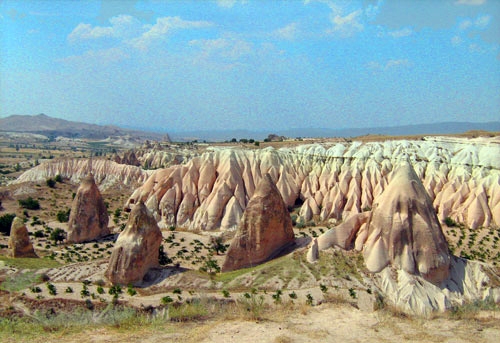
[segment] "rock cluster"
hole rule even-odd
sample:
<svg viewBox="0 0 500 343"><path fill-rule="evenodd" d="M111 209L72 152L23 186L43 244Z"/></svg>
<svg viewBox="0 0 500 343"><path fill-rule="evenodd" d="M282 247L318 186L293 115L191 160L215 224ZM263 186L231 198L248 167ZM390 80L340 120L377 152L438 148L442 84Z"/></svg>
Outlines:
<svg viewBox="0 0 500 343"><path fill-rule="evenodd" d="M12 222L10 234L8 242L9 256L16 258L23 257L35 258L38 257L35 252L32 244L29 238L28 231L22 219L16 216Z"/></svg>
<svg viewBox="0 0 500 343"><path fill-rule="evenodd" d="M108 227L108 221L109 219L106 206L94 179L93 175L91 173L82 180L72 204L68 225L67 236L67 242L72 243L77 243L86 242L98 239L110 234Z"/></svg>
<svg viewBox="0 0 500 343"><path fill-rule="evenodd" d="M366 227L367 235L363 250L366 266L371 272L379 272L389 264L410 274L423 276L426 280L438 284L449 277L450 255L448 245L433 207L432 202L410 164L404 163L396 171L390 183L378 200L372 211Z"/></svg>
<svg viewBox="0 0 500 343"><path fill-rule="evenodd" d="M162 235L154 218L141 201L132 208L125 230L119 235L113 250L107 270L105 274L111 283L125 285L131 284L136 285L141 283L148 270L159 265L159 248L162 241Z"/></svg>
<svg viewBox="0 0 500 343"><path fill-rule="evenodd" d="M257 265L271 258L288 246L294 243L294 235L290 215L285 205L277 188L273 182L270 175L266 174L258 185L251 200L249 202L246 208L236 234L232 241L223 264L222 271L229 271Z"/></svg>
<svg viewBox="0 0 500 343"><path fill-rule="evenodd" d="M500 224L500 145L487 142L463 140L430 139L417 141L394 141L363 143L338 143L331 146L314 144L276 150L271 148L256 150L230 149L215 149L191 160L185 164L156 171L142 186L134 191L127 206L142 199L164 227L174 225L197 230L232 230L236 228L247 205L263 175L270 173L286 205L291 206L301 203L300 216L306 222L310 220L333 221L342 220L372 208L391 180L392 170L402 161L409 160L431 199L441 222L448 216L473 228Z"/></svg>
<svg viewBox="0 0 500 343"><path fill-rule="evenodd" d="M381 271L389 265L397 269L403 270L411 275L418 275L433 283L438 284L448 278L451 258L446 240L428 194L409 163L402 163L395 171L389 184L377 201L372 211L354 215L340 225L326 232L318 238L318 250L324 250L332 246L337 246L345 250L355 249L363 252L365 263L369 271L377 273ZM311 247L308 257L311 262L318 256L313 253L316 248Z"/></svg>

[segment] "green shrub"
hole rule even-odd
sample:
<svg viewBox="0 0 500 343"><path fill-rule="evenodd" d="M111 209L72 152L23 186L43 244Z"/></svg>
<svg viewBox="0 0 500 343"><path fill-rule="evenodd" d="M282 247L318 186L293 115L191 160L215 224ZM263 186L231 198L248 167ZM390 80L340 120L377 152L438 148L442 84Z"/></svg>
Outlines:
<svg viewBox="0 0 500 343"><path fill-rule="evenodd" d="M54 296L57 295L57 290L55 286L51 283L47 282L46 284L49 294Z"/></svg>
<svg viewBox="0 0 500 343"><path fill-rule="evenodd" d="M313 300L314 300L312 295L309 292L306 296L306 304L312 306L313 304Z"/></svg>
<svg viewBox="0 0 500 343"><path fill-rule="evenodd" d="M161 298L161 302L164 306L165 305L169 304L173 302L173 299L169 296L168 295L166 296Z"/></svg>
<svg viewBox="0 0 500 343"><path fill-rule="evenodd" d="M353 288L349 288L349 294L351 298L356 299L357 297L356 292Z"/></svg>
<svg viewBox="0 0 500 343"><path fill-rule="evenodd" d="M3 235L9 236L13 220L16 216L15 214L5 214L2 216L0 216L0 233L5 234Z"/></svg>
<svg viewBox="0 0 500 343"><path fill-rule="evenodd" d="M131 284L129 284L127 289L127 293L131 296L133 296L137 294L137 292L133 287Z"/></svg>
<svg viewBox="0 0 500 343"><path fill-rule="evenodd" d="M71 209L64 210L62 210L58 211L56 216L58 221L61 223L68 222L69 220L70 213Z"/></svg>
<svg viewBox="0 0 500 343"><path fill-rule="evenodd" d="M38 200L33 199L32 197L28 197L27 199L22 199L18 200L19 205L23 208L31 210L36 210L40 209L40 205Z"/></svg>
<svg viewBox="0 0 500 343"><path fill-rule="evenodd" d="M450 217L446 217L444 220L444 221L446 225L446 226L451 227L456 227L457 225L457 223Z"/></svg>
<svg viewBox="0 0 500 343"><path fill-rule="evenodd" d="M54 179L50 178L46 180L46 183L49 188L54 188L56 184L56 181Z"/></svg>

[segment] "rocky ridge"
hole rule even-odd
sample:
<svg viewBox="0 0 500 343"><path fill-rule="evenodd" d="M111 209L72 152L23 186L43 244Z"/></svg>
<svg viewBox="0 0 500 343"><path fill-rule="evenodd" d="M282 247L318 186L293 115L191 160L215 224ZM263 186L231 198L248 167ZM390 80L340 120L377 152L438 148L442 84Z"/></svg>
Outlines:
<svg viewBox="0 0 500 343"><path fill-rule="evenodd" d="M194 230L235 230L247 205L263 175L268 173L277 187L286 205L290 208L298 205L300 217L304 222L311 220L328 221L334 224L355 214L371 209L391 180L395 165L402 161L409 161L430 197L440 222L449 217L474 229L480 226L500 225L500 145L499 139L479 140L457 139L452 140L433 137L426 140L412 141L405 140L363 143L359 142L346 143L305 145L292 148L249 150L222 148L207 152L184 164L155 171L143 185L135 190L127 202L126 208L142 199L153 213L160 226L176 225Z"/></svg>
<svg viewBox="0 0 500 343"><path fill-rule="evenodd" d="M106 189L110 187L125 185L129 187L137 186L145 182L152 172L144 170L135 166L126 165L103 159L92 159L91 163L89 159L63 159L61 160L45 162L25 172L16 179L13 183L36 182L44 182L49 178L54 178L57 174L68 179L72 182L78 183L91 171L97 183L101 189Z"/></svg>

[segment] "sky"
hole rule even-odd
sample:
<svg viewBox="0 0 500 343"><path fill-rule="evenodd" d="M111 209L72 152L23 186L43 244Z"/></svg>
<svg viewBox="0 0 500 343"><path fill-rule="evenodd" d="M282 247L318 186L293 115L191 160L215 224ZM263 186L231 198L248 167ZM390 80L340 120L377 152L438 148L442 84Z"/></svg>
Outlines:
<svg viewBox="0 0 500 343"><path fill-rule="evenodd" d="M267 1L263 0L177 1L156 0L140 1L59 1L1 0L0 5L0 118L15 114L44 114L63 119L172 132L199 130L273 130L297 128L359 128L445 122L484 122L500 120L500 0L380 0L348 1L310 0Z"/></svg>

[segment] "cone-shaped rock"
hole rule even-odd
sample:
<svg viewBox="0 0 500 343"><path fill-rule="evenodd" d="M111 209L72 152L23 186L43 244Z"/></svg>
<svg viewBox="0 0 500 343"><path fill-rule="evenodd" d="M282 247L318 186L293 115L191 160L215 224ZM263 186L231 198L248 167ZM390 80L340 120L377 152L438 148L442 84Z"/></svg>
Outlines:
<svg viewBox="0 0 500 343"><path fill-rule="evenodd" d="M15 258L22 257L31 257L35 258L38 257L35 252L32 244L29 238L28 231L22 219L18 217L15 217L12 223L11 227L10 236L8 242L8 247L10 256Z"/></svg>
<svg viewBox="0 0 500 343"><path fill-rule="evenodd" d="M449 274L450 257L449 250L438 219L433 207L432 202L415 172L409 163L404 163L394 172L394 176L375 206L367 223L368 235L363 251L366 265L371 272L378 272L390 264L411 274L421 275L426 279L434 283L438 283L446 279Z"/></svg>
<svg viewBox="0 0 500 343"><path fill-rule="evenodd" d="M276 186L273 182L269 174L266 174L258 185L253 196L250 200L245 210L237 231L236 235L232 241L222 268L223 271L229 271L241 268L253 266L263 262L277 254L287 246L294 242L294 236L291 219L283 200Z"/></svg>
<svg viewBox="0 0 500 343"><path fill-rule="evenodd" d="M82 180L72 204L68 226L67 241L71 243L80 243L98 239L110 234L108 227L108 221L109 219L106 206L97 186L92 173Z"/></svg>
<svg viewBox="0 0 500 343"><path fill-rule="evenodd" d="M106 272L106 277L114 284L119 284L123 285L140 283L150 268L158 266L159 260L159 248L162 241L162 235L156 221L143 202L140 202L134 206L130 214L125 230L119 235L112 253L108 268Z"/></svg>

